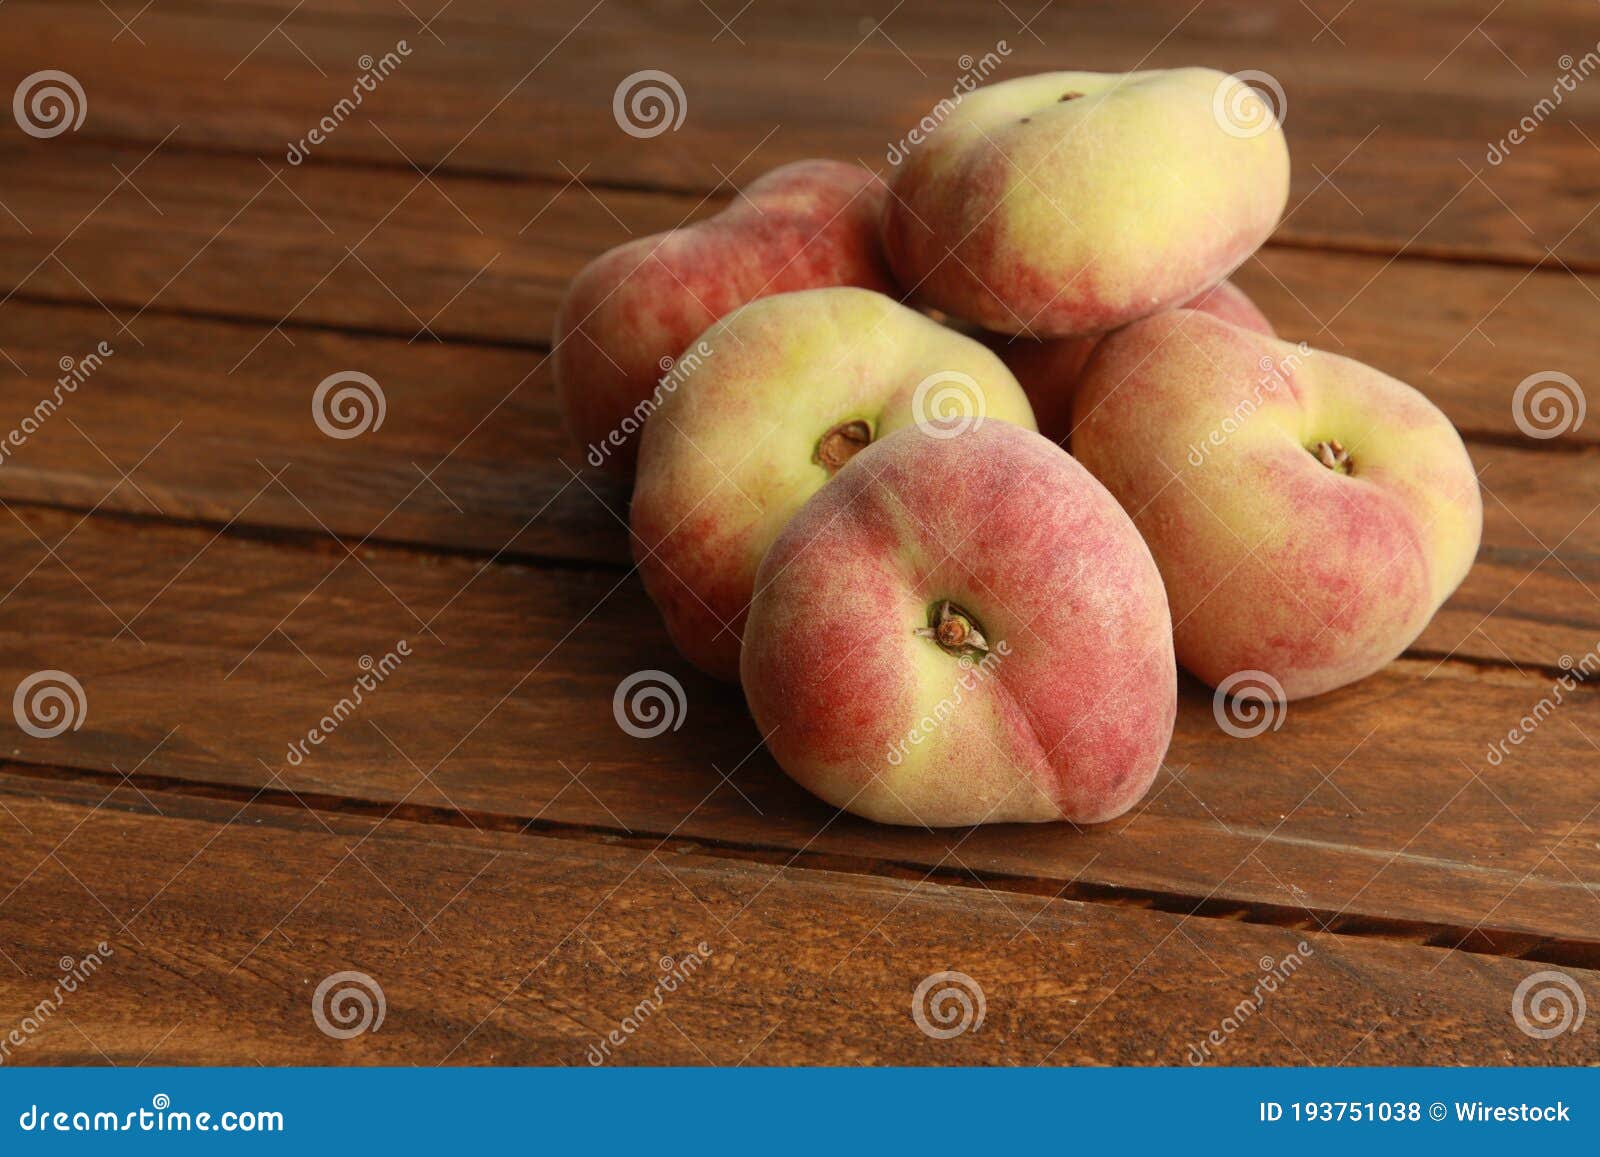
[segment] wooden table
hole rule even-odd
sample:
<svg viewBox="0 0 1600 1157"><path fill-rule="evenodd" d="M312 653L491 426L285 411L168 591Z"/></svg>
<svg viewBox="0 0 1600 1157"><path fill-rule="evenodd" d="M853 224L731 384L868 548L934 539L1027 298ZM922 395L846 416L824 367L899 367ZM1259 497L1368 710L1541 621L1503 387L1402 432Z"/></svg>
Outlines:
<svg viewBox="0 0 1600 1157"><path fill-rule="evenodd" d="M44 68L70 73L88 102L82 126L46 139L0 127L0 427L22 431L0 464L0 691L43 671L67 673L85 693L77 728L44 738L11 724L0 781L0 1035L34 1017L6 1063L583 1063L614 1030L613 1063L1185 1063L1214 1030L1209 1063L1592 1063L1600 1059L1600 1009L1576 1030L1535 1038L1512 1015L1518 984L1551 969L1600 1000L1600 699L1580 685L1550 704L1559 677L1600 642L1600 420L1537 439L1517 424L1512 391L1541 370L1600 382L1600 79L1580 83L1545 115L1534 107L1600 37L1591 3L1092 3L619 0L171 0L11 0L0 9L0 94ZM1137 812L1099 828L886 829L834 813L788 783L762 749L736 690L701 678L675 655L628 562L624 490L584 468L558 428L547 364L553 309L574 271L610 245L716 211L737 185L784 161L825 154L884 168L885 149L1002 40L1005 77L1062 66L1114 70L1195 63L1268 72L1285 87L1295 186L1282 227L1236 277L1289 337L1367 360L1423 389L1462 429L1485 486L1486 526L1478 565L1410 652L1362 684L1290 707L1281 729L1241 740L1219 731L1206 690L1186 681L1168 765ZM611 698L625 676L669 671L688 696L682 727L644 740L618 728ZM682 126L646 140L620 131L611 97L624 76L666 70L686 92ZM380 383L385 420L357 438L327 437L312 420L313 390L344 370ZM913 991L938 971L964 972L983 994L983 1024L938 1040L912 1018ZM339 972L363 973L384 1019L348 1040L319 1028L313 993ZM399 62L348 117L333 110L386 52ZM641 1018L663 968L703 954L705 963ZM353 714L322 724L371 663L385 675ZM93 957L94 973L39 1017L60 973ZM298 166L285 155L324 116L336 125ZM1540 118L1500 165L1486 155L1525 116ZM1239 1006L1291 957L1297 970L1248 1013ZM327 741L292 760L290 746L321 726Z"/></svg>

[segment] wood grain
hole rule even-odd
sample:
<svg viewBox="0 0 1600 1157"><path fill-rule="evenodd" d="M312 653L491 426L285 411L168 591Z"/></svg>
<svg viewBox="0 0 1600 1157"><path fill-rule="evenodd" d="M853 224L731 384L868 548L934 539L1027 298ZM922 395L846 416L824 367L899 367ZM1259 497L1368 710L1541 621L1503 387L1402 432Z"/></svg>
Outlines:
<svg viewBox="0 0 1600 1157"><path fill-rule="evenodd" d="M1379 1064L1425 1056L1435 1063L1518 1064L1580 1063L1597 1059L1593 1038L1577 1032L1541 1042L1520 1032L1510 1014L1515 986L1538 967L1522 962L1119 908L794 868L779 869L683 854L326 816L300 809L85 791L4 777L0 819L11 853L0 866L0 921L9 962L0 967L0 1007L31 1011L50 991L63 957L80 960L104 941L110 953L13 1058L24 1063L567 1064L980 1064L1192 1063L1189 1047L1219 1029L1210 1064ZM913 992L926 976L956 968L983 992L983 1024L948 1041L929 1038L911 1017ZM313 993L328 975L361 971L384 995L384 1017L377 1029L340 1042L316 1028ZM657 989L662 962L693 958L698 962L669 993ZM1258 1009L1238 1013L1266 971L1280 974ZM617 1029L609 1059L588 1051ZM1600 974L1577 971L1573 979L1593 989Z"/></svg>
<svg viewBox="0 0 1600 1157"><path fill-rule="evenodd" d="M287 350L306 326L392 334L419 345L440 339L547 349L556 307L569 279L589 260L623 241L705 217L726 198L592 190L576 184L517 183L442 176L419 188L414 175L359 168L310 167L274 173L252 160L158 153L133 175L139 192L117 182L140 163L140 152L54 141L6 150L30 180L4 197L16 219L0 214L0 284L16 288L0 314L0 347L29 374L45 374L58 358L107 337L119 348L143 339L147 316L175 311L241 321L250 331L243 337L221 330L207 372L234 375L277 347ZM1600 373L1588 327L1600 299L1600 280L1555 269L1542 272L1268 246L1236 274L1286 337L1369 362L1425 391L1468 433L1531 442L1514 423L1511 399L1518 383L1536 371L1561 370L1584 382ZM81 334L33 335L33 321L6 318L15 297L106 307ZM1560 445L1595 445L1600 425L1590 421L1565 434Z"/></svg>
<svg viewBox="0 0 1600 1157"><path fill-rule="evenodd" d="M290 341L273 336L230 374L229 368L263 336L259 327L149 316L138 323L141 344L123 339L19 448L11 448L0 469L0 496L154 518L197 520L240 534L254 528L279 528L471 550L622 563L628 552L625 526L611 510L625 510L626 488L590 472L579 478L555 404L543 353L298 330ZM79 363L96 348L105 318L97 310L39 306L13 301L0 307L0 330L18 368L0 362L0 409L19 424L44 397L55 398L56 350L71 350ZM385 422L361 437L341 440L325 436L316 424L311 400L320 380L351 369L373 376L385 397Z"/></svg>
<svg viewBox="0 0 1600 1157"><path fill-rule="evenodd" d="M1590 216L1592 192L1566 176L1590 167L1600 96L1581 83L1500 166L1488 164L1488 150L1555 88L1562 56L1594 50L1594 30L1577 4L1544 4L1534 17L1422 3L1346 11L1331 22L1302 6L1268 6L1237 0L1195 8L1181 0L1130 7L1109 1L1048 9L1026 30L1001 6L943 5L895 14L874 32L882 10L844 1L815 8L792 3L738 17L731 35L703 4L541 4L512 19L505 3L445 12L445 35L396 10L356 16L310 8L291 15L249 4L230 10L161 7L137 20L138 39L120 35L103 9L14 0L1 15L0 82L10 87L37 68L36 44L49 44L56 66L94 81L93 114L83 133L154 145L181 124L180 142L279 158L354 87L362 55L379 56L406 38L413 52L314 153L314 158L455 169L704 190L801 156L830 155L882 164L888 147L956 85L966 57L981 57L1004 38L1012 50L995 78L1075 65L1113 71L1197 63L1269 73L1288 89L1286 127L1296 165L1287 236L1311 243L1475 256L1526 263L1556 258L1593 266L1600 253L1600 223ZM684 122L672 136L640 141L622 131L612 113L613 92L621 79L643 69L665 70L686 85ZM557 124L560 136L529 148L530 134ZM761 61L758 85L748 75L753 52Z"/></svg>
<svg viewBox="0 0 1600 1157"><path fill-rule="evenodd" d="M251 789L271 785L341 801L397 801L501 826L568 825L711 842L771 853L811 852L994 881L1004 887L1124 891L1185 912L1204 904L1253 910L1253 918L1311 928L1383 926L1392 935L1584 964L1600 961L1600 798L1591 773L1600 741L1589 687L1567 692L1560 710L1543 709L1528 741L1494 757L1489 750L1553 691L1549 674L1408 659L1351 688L1291 706L1279 729L1245 741L1222 733L1205 690L1186 683L1168 766L1137 813L1088 832L1061 825L934 832L884 828L832 812L791 784L770 762L735 690L686 670L632 576L611 572L551 571L381 550L244 541L198 529L148 527L134 540L112 521L14 508L0 518L2 687L44 668L69 671L84 687L90 708L83 728L51 740L15 736L16 760ZM681 727L647 741L618 728L613 696L625 676L640 670L667 671L686 692ZM288 749L351 694L364 655L378 661L405 640L413 652L324 743L294 761Z"/></svg>

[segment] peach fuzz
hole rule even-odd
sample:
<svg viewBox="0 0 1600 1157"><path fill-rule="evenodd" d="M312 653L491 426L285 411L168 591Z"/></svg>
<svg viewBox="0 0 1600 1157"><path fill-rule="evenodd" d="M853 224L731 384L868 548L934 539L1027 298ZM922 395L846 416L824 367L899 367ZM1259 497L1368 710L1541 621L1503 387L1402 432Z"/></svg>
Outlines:
<svg viewBox="0 0 1600 1157"><path fill-rule="evenodd" d="M1288 699L1318 694L1363 678L1402 653L1465 576L1475 557L1482 527L1482 502L1472 463L1452 423L1426 398L1406 384L1351 359L1269 338L1195 311L1175 311L1133 325L1105 339L1081 382L1075 406L1074 452L1132 514L1161 569L1173 607L1178 660L1213 687L1239 671L1263 672L1275 679Z"/></svg>
<svg viewBox="0 0 1600 1157"><path fill-rule="evenodd" d="M892 174L884 225L885 247L893 271L915 300L996 331L1038 337L1073 337L1100 333L1180 304L1226 277L1269 236L1287 200L1290 161L1282 132L1266 102L1243 82L1208 68L1115 74L1068 72L1038 74L988 86L967 95Z"/></svg>
<svg viewBox="0 0 1600 1157"><path fill-rule="evenodd" d="M832 805L876 821L937 827L1011 821L1092 823L1112 819L1137 803L1152 783L1171 739L1176 713L1176 670L1167 600L1150 553L1114 497L1064 451L1035 433L996 420L946 439L907 429L861 452L795 516L761 564L742 657L742 682L752 714L776 760L791 777Z"/></svg>
<svg viewBox="0 0 1600 1157"><path fill-rule="evenodd" d="M893 284L882 257L877 231L886 196L882 182L864 167L828 160L806 160L783 166L756 180L722 212L702 222L628 242L591 261L574 279L559 309L554 333L553 376L566 427L589 463L622 476L632 475L637 451L637 432L675 380L657 387L678 356L716 319L759 296L821 286L850 285L892 292Z"/></svg>
<svg viewBox="0 0 1600 1157"><path fill-rule="evenodd" d="M983 340L1000 355L1027 393L1040 432L1068 449L1076 384L1103 335L1079 338L1037 339L988 335ZM1250 330L1275 337L1272 325L1248 296L1230 281L1221 282L1180 307L1199 310Z"/></svg>
<svg viewBox="0 0 1600 1157"><path fill-rule="evenodd" d="M694 366L645 427L631 512L634 552L645 584L680 651L700 668L725 679L737 679L740 638L760 559L795 511L864 445L916 423L1000 418L1032 427L1032 415L1020 386L991 350L882 295L839 286L763 298L730 314L695 342Z"/></svg>

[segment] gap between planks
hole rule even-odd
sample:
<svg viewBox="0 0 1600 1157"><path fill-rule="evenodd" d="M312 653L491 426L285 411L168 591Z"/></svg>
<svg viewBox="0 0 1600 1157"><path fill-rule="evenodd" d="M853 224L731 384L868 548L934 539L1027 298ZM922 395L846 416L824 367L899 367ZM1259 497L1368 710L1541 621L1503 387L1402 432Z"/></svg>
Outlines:
<svg viewBox="0 0 1600 1157"><path fill-rule="evenodd" d="M1594 451L1594 444L1557 439L1540 439L1493 430L1457 425L1457 432L1465 442L1508 449L1536 451L1559 456L1580 455ZM190 322L217 322L234 325L259 325L264 320L259 316L222 310L197 310L192 308L148 305L141 308L141 314ZM321 333L380 341L411 343L395 332L372 326L342 326L320 322L283 319L274 328L298 332ZM430 334L431 344L448 347L503 349L549 355L552 343L541 339L518 340L476 336L442 336ZM91 307L91 301L18 290L11 293L11 300L46 309L78 310ZM135 308L128 302L114 299L107 304L124 308ZM529 377L542 366L542 362L529 372ZM62 509L79 509L63 505Z"/></svg>
<svg viewBox="0 0 1600 1157"><path fill-rule="evenodd" d="M1411 241L1401 247L1355 238L1315 237L1274 234L1260 249L1381 258L1394 261L1600 276L1600 259L1547 257L1531 260L1526 256L1460 246ZM757 174L737 183L721 179L709 188L702 183L597 176L577 182L581 188L602 193L702 198L702 204L722 205L733 200L740 188L756 178ZM436 172L453 182L563 190L575 182L542 174L478 167L456 168L445 164L425 170L428 179ZM397 176L417 176L419 167L407 161L337 155L308 157L298 168L321 172L368 172ZM159 150L164 157L268 161L256 150L215 143L188 143L168 141ZM142 142L125 137L84 132L75 135L74 145L136 151ZM547 350L548 342L482 338L434 339L440 342ZM150 311L175 316L254 322L260 318L217 311L165 311L157 307ZM329 326L323 323L298 323L285 320L284 325L375 336L395 336L385 330ZM82 304L43 296L29 298L18 292L14 296L40 304Z"/></svg>
<svg viewBox="0 0 1600 1157"><path fill-rule="evenodd" d="M101 522L138 526L154 526L215 533L220 538L337 557L341 552L380 551L405 559L478 562L488 566L521 567L574 574L629 575L636 564L556 555L539 552L444 544L419 539L379 536L358 537L328 530L216 519L152 514L31 498L11 498L0 494L0 505L14 510L36 510L79 515ZM1520 661L1409 646L1397 658L1430 661L1441 667L1540 674L1551 679L1574 677L1581 687L1589 682L1574 671L1554 663Z"/></svg>
<svg viewBox="0 0 1600 1157"><path fill-rule="evenodd" d="M105 805L118 790L131 789L162 815L148 794L177 799L199 799L292 812L305 811L356 820L408 822L426 827L504 837L534 837L646 850L671 856L690 854L731 861L870 878L883 878L1121 908L1147 909L1192 918L1274 927L1588 969L1600 968L1600 940L1546 936L1514 930L1343 913L1306 907L1203 897L1172 891L1070 881L1065 883L1010 873L924 866L912 861L801 850L755 841L678 837L671 832L633 830L480 810L383 801L282 788L252 788L133 772L126 775L61 765L0 760L0 773L55 787L107 788L94 810ZM60 801L82 805L82 798L62 792ZM41 798L58 798L41 787ZM134 804L130 808L143 814L147 808Z"/></svg>

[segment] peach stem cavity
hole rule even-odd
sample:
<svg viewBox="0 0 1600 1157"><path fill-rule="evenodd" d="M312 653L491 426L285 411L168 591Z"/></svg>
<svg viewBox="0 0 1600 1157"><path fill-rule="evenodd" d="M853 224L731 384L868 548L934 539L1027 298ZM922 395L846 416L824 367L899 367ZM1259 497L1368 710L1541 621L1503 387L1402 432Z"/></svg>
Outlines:
<svg viewBox="0 0 1600 1157"><path fill-rule="evenodd" d="M1349 453L1336 438L1323 441L1319 441L1308 449L1325 467L1338 473L1348 474L1352 472L1351 458Z"/></svg>
<svg viewBox="0 0 1600 1157"><path fill-rule="evenodd" d="M872 441L872 428L866 420L854 419L836 425L823 434L816 445L813 460L823 466L831 476Z"/></svg>
<svg viewBox="0 0 1600 1157"><path fill-rule="evenodd" d="M958 656L974 653L988 653L990 647L978 623L972 614L949 600L939 600L929 606L928 625L915 630L914 634L934 640L947 653Z"/></svg>

